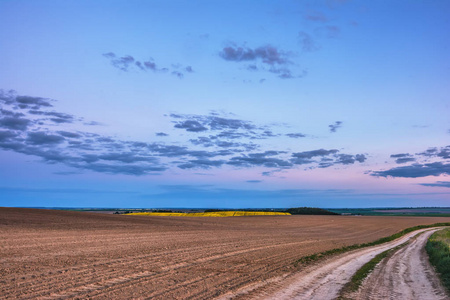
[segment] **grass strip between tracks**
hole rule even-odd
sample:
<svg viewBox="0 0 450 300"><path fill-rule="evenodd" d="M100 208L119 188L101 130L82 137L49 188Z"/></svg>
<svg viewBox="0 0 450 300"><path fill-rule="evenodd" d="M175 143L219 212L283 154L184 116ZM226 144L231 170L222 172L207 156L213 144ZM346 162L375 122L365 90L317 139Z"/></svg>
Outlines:
<svg viewBox="0 0 450 300"><path fill-rule="evenodd" d="M445 229L436 232L429 238L425 247L429 257L430 262L435 268L440 278L442 283L447 290L448 293L450 293L450 229Z"/></svg>
<svg viewBox="0 0 450 300"><path fill-rule="evenodd" d="M361 285L363 281L373 270L382 260L395 251L409 243L407 242L402 244L378 254L372 259L361 267L352 277L350 281L344 285L339 294L341 295L336 300L345 300L349 299L345 295L349 293L357 291Z"/></svg>
<svg viewBox="0 0 450 300"><path fill-rule="evenodd" d="M303 257L294 262L294 266L303 265L311 263L330 256L340 254L349 251L363 248L382 244L388 242L392 241L405 235L406 234L416 230L434 227L450 226L450 221L445 223L437 223L429 225L420 225L408 228L405 229L388 237L384 237L370 243L356 244L351 245L333 249Z"/></svg>

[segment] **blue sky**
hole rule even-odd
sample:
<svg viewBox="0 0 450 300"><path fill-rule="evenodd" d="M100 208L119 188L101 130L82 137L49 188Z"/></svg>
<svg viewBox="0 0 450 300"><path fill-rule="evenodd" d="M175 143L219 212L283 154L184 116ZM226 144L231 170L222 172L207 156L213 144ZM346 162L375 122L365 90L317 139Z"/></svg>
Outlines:
<svg viewBox="0 0 450 300"><path fill-rule="evenodd" d="M4 1L0 3L0 65L0 206L131 207L279 207L306 206L331 207L450 206L450 39L450 1L297 1Z"/></svg>

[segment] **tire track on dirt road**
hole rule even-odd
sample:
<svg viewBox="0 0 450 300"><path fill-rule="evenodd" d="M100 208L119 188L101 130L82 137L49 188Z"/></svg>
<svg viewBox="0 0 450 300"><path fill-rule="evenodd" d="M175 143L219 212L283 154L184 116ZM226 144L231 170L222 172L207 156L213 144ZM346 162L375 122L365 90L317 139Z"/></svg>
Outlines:
<svg viewBox="0 0 450 300"><path fill-rule="evenodd" d="M445 291L428 260L427 254L424 248L430 235L438 230L432 230L422 234L405 246L397 250L378 264L372 272L363 283L359 290L355 293L349 295L349 298L358 300L361 299L396 299L439 300L450 299L445 293Z"/></svg>
<svg viewBox="0 0 450 300"><path fill-rule="evenodd" d="M300 271L286 277L273 280L264 285L258 285L253 288L249 287L245 287L235 292L226 294L217 299L305 299L312 300L335 299L339 296L339 292L346 283L349 282L354 273L378 254L402 244L413 239L422 233L431 229L422 229L407 234L400 238L390 242L379 245L356 250L345 253L306 267ZM396 298L394 299L410 299L410 298ZM390 299L381 297L376 299ZM432 228L431 232L438 230Z"/></svg>

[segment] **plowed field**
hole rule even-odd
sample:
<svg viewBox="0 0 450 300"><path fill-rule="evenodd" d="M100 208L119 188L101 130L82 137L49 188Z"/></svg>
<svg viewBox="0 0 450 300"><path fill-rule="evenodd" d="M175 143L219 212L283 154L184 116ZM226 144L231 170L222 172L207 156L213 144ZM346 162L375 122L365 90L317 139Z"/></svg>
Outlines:
<svg viewBox="0 0 450 300"><path fill-rule="evenodd" d="M192 218L112 215L76 212L10 208L0 208L0 299L55 298L100 298L209 299L239 288L278 276L294 272L293 262L303 256L345 245L372 241L415 225L449 222L450 218L412 217L300 216L267 216L216 218Z"/></svg>

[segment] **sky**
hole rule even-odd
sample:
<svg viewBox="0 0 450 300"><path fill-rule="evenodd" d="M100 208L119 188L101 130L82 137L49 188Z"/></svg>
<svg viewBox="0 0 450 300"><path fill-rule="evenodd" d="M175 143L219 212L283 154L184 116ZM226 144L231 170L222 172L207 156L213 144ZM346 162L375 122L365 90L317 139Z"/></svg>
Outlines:
<svg viewBox="0 0 450 300"><path fill-rule="evenodd" d="M0 0L0 206L50 207L203 208L278 208L304 206L328 208L357 207L405 207L450 206L450 4L447 0L396 0L382 1L344 0L172 1Z"/></svg>

